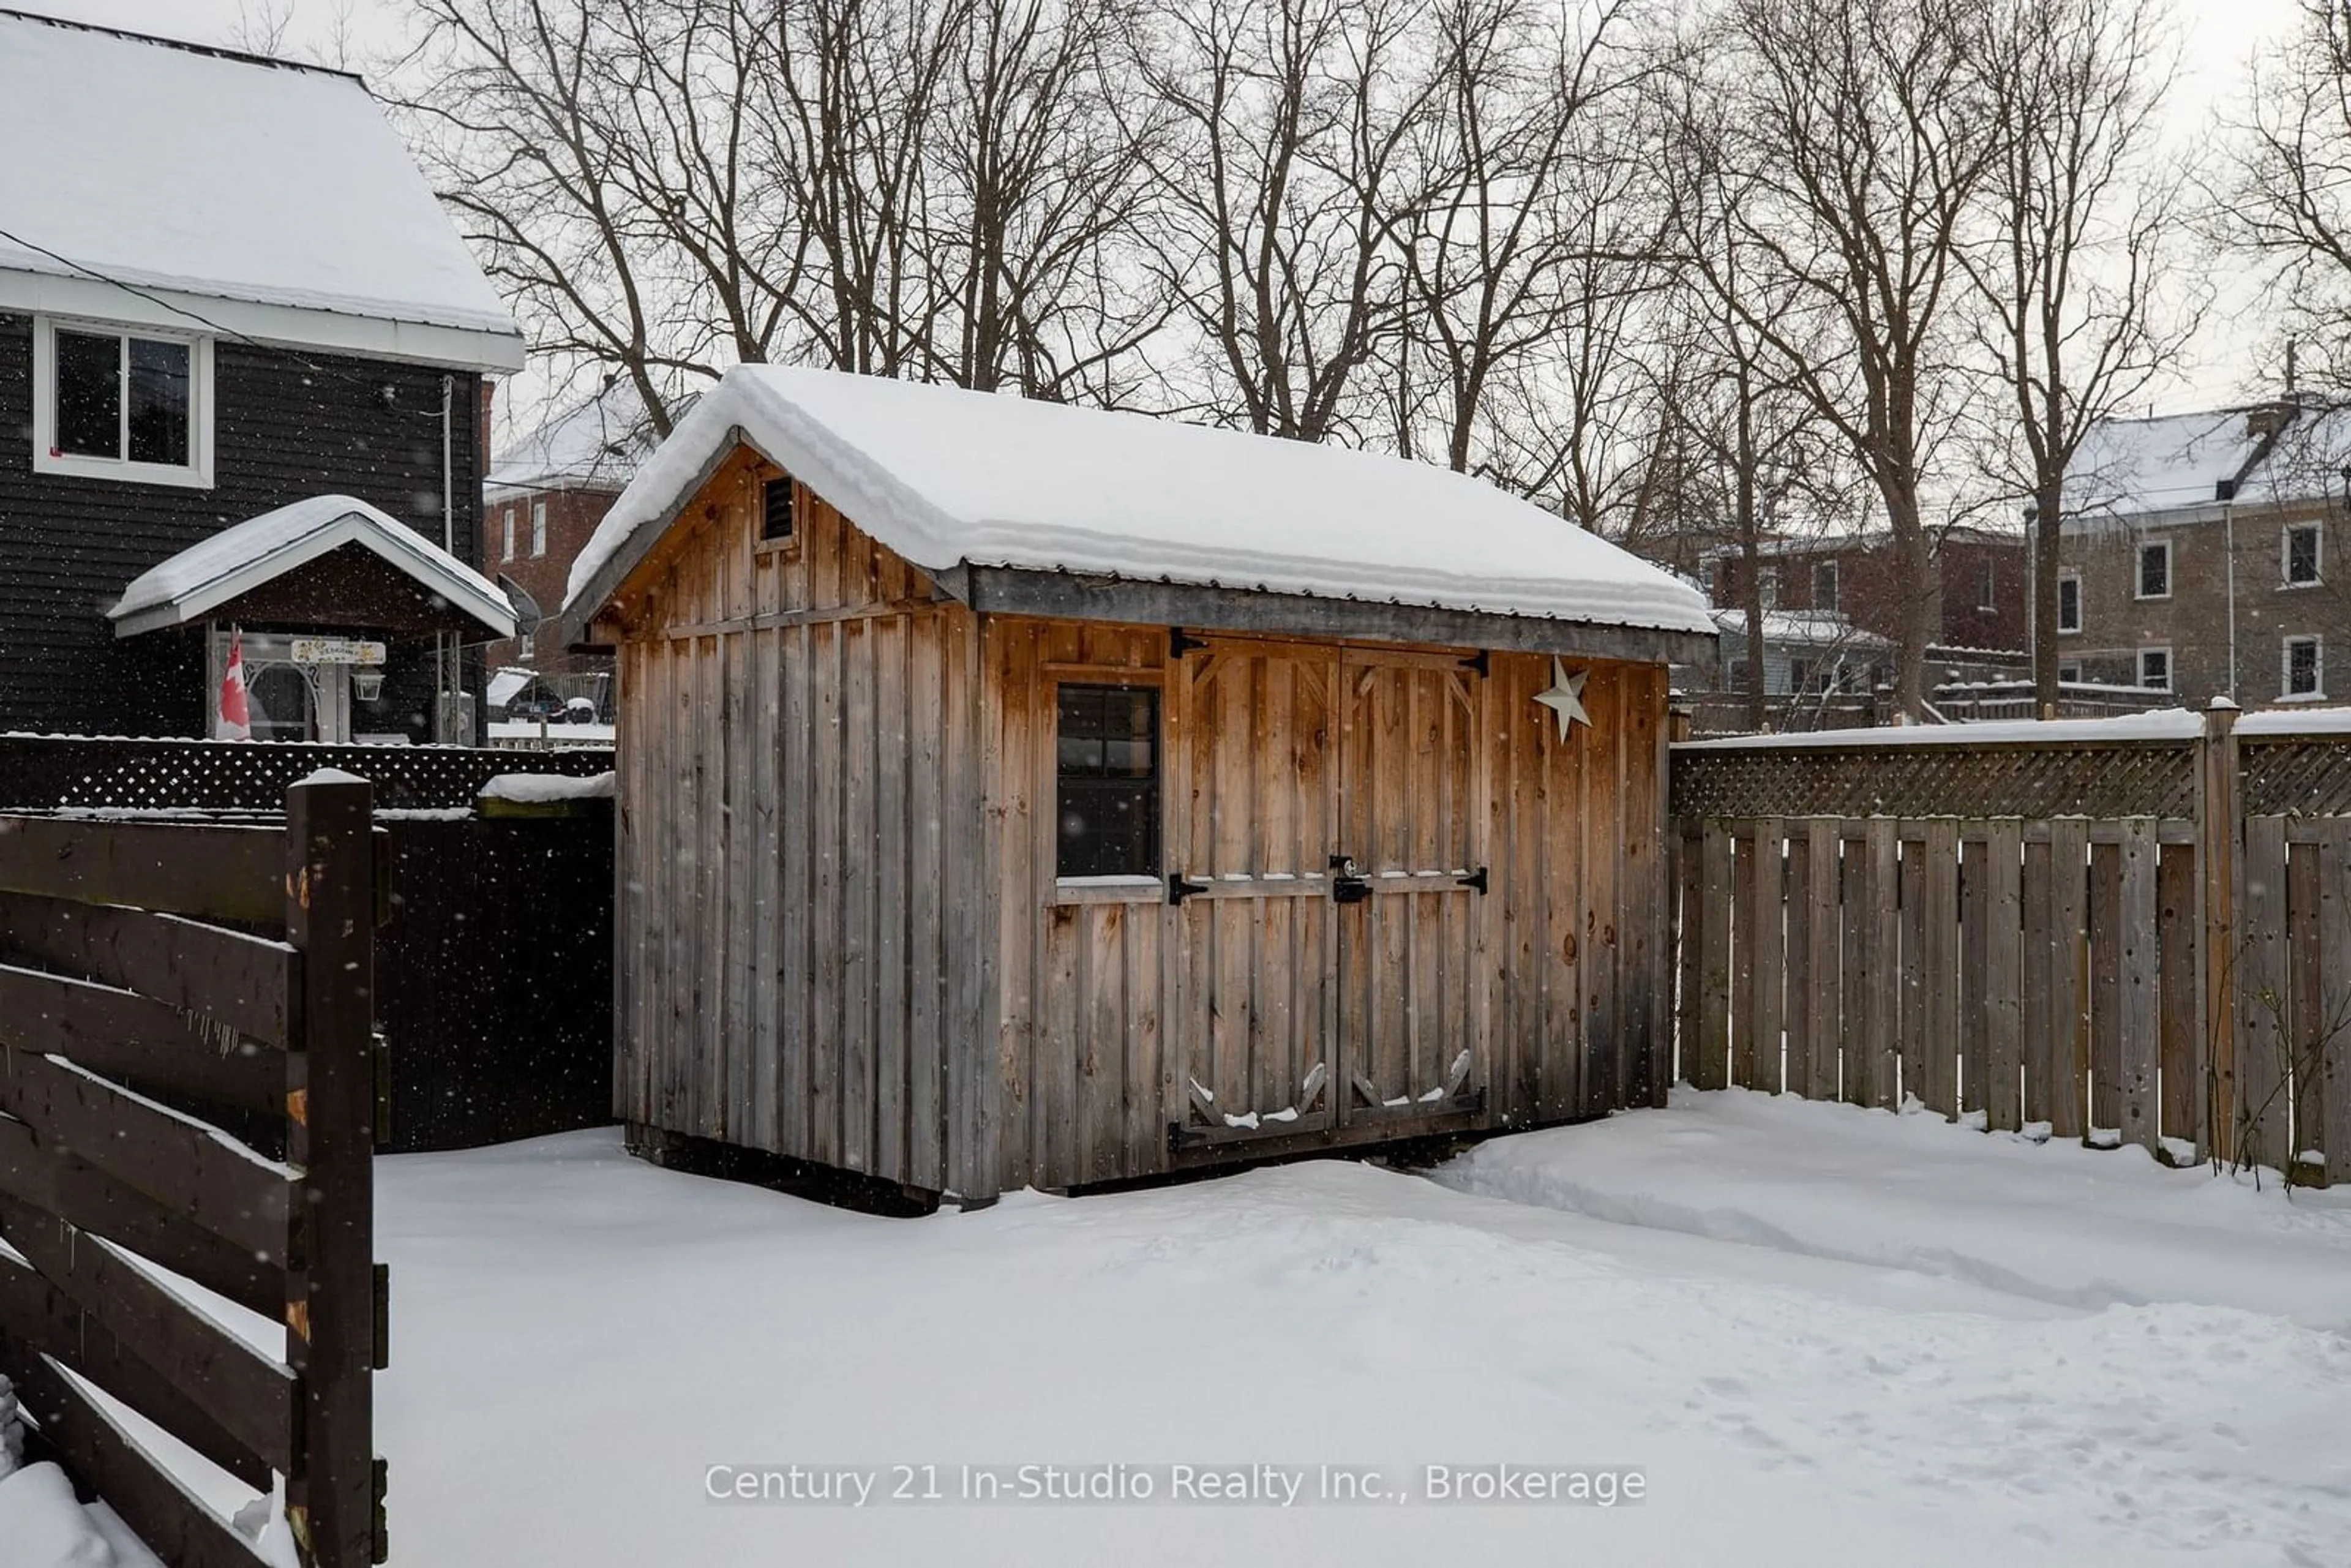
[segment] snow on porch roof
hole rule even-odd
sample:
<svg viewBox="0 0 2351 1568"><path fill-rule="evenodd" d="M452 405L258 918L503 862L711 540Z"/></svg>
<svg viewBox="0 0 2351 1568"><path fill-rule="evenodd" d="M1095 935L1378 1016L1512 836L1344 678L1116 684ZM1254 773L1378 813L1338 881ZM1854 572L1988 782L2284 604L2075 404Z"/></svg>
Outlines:
<svg viewBox="0 0 2351 1568"><path fill-rule="evenodd" d="M360 546L503 638L515 635L515 613L504 595L486 579L419 533L360 499L339 494L310 497L245 521L175 554L134 580L109 612L120 638L201 618L235 598L347 544Z"/></svg>
<svg viewBox="0 0 2351 1568"><path fill-rule="evenodd" d="M1414 461L1161 419L840 372L760 365L737 368L700 401L617 500L571 570L566 619L583 622L738 441L747 443L914 565L938 571L962 565L1117 575L1121 578L1711 634L1706 601L1690 586L1593 534L1479 479Z"/></svg>

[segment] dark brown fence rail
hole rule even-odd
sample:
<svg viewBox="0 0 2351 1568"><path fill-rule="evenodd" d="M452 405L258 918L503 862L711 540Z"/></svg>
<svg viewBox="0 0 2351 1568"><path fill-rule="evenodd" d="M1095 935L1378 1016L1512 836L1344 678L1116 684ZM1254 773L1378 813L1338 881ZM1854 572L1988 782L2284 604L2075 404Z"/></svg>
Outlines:
<svg viewBox="0 0 2351 1568"><path fill-rule="evenodd" d="M1986 1124L2276 1166L2304 1181L2351 1181L2351 734L2280 732L2273 719L2241 737L2231 709L2194 721L2158 721L2118 740L2074 728L2033 740L1708 744L1676 746L1671 781L1678 825L1679 1072L1700 1089L1730 1084L1886 1107L1912 1096L1931 1110Z"/></svg>
<svg viewBox="0 0 2351 1568"><path fill-rule="evenodd" d="M614 752L609 747L549 750L432 746L357 746L0 734L0 807L14 810L277 811L293 783L321 768L343 770L371 781L378 809L444 809L470 806L487 779L504 772L549 772L580 778L611 769Z"/></svg>
<svg viewBox="0 0 2351 1568"><path fill-rule="evenodd" d="M329 774L286 789L283 827L83 821L0 815L0 1236L25 1262L0 1258L0 1369L16 1386L39 1441L173 1568L249 1568L262 1560L246 1537L198 1498L66 1374L86 1379L260 1493L284 1476L288 1521L304 1562L329 1568L383 1562L382 1477L371 1448L371 1372L382 1364L381 1277L373 1262L371 1159L378 1100L372 1012L375 857L368 783ZM263 1354L130 1261L133 1256L179 1274L287 1328L283 1360ZM226 1129L271 1123L283 1162L236 1142Z"/></svg>

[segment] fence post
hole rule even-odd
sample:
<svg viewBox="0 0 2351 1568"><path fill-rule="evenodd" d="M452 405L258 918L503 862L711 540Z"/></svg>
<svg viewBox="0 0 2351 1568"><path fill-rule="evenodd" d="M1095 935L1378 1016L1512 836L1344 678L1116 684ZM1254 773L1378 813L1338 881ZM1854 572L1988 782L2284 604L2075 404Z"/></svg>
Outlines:
<svg viewBox="0 0 2351 1568"><path fill-rule="evenodd" d="M2197 972L2204 1015L2200 1075L2205 1090L2205 1111L2199 1134L2199 1158L2232 1161L2236 1155L2239 1106L2234 992L2236 948L2235 913L2239 850L2242 835L2236 704L2226 696L2215 696L2208 706L2202 735L2197 742L2198 786Z"/></svg>
<svg viewBox="0 0 2351 1568"><path fill-rule="evenodd" d="M287 1363L302 1381L301 1437L295 1474L287 1477L287 1514L303 1563L321 1568L357 1568L383 1560L372 1437L371 1373L377 1363L378 1329L372 1245L374 863L371 784L349 775L324 769L292 786L286 798L287 852L286 919L288 940L302 955L299 1049L288 1051L288 1162L302 1173L287 1282Z"/></svg>

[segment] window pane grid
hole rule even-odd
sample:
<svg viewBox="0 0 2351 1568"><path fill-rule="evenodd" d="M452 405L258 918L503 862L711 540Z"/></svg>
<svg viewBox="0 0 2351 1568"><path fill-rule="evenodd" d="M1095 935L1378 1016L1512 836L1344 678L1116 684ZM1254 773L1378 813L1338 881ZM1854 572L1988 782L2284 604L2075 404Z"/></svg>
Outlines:
<svg viewBox="0 0 2351 1568"><path fill-rule="evenodd" d="M1057 745L1058 875L1071 877L1126 874L1156 875L1159 868L1159 693L1154 688L1065 684L1059 686Z"/></svg>

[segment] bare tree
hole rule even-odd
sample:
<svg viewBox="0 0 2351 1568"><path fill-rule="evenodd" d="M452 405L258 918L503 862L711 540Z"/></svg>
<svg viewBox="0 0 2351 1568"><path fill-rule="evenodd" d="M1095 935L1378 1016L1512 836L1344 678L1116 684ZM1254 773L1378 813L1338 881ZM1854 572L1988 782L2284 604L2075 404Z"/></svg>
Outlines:
<svg viewBox="0 0 2351 1568"><path fill-rule="evenodd" d="M2282 297L2281 322L2288 341L2300 345L2304 374L2341 389L2351 388L2351 366L2339 358L2351 340L2351 8L2337 0L2299 0L2299 26L2257 59L2243 118L2233 125L2230 168L2214 191L2220 204L2220 236L2275 268L2271 279Z"/></svg>
<svg viewBox="0 0 2351 1568"><path fill-rule="evenodd" d="M1422 204L1411 153L1416 125L1437 92L1434 73L1408 71L1406 50L1424 0L1206 0L1160 15L1136 31L1140 85L1170 118L1170 134L1152 147L1150 163L1161 221L1147 237L1154 267L1199 343L1197 401L1220 417L1263 434L1312 441L1357 432L1356 375L1396 332L1405 296L1401 226Z"/></svg>
<svg viewBox="0 0 2351 1568"><path fill-rule="evenodd" d="M1981 56L1998 130L1981 197L1987 232L1982 244L1964 253L1984 310L1980 342L2014 421L2012 438L1997 443L2010 486L2030 497L2034 533L2033 658L2036 704L2043 717L2055 717L2057 699L2057 596L2066 473L2094 425L2118 412L2177 360L2199 318L2193 301L2172 298L2185 176L2158 154L2160 108L2171 81L2175 51L2159 0L2006 0L1985 30Z"/></svg>
<svg viewBox="0 0 2351 1568"><path fill-rule="evenodd" d="M1938 445L1959 427L1970 388L1952 358L1965 280L1959 263L1970 216L1994 149L1991 103L1970 57L1977 43L1964 0L1829 0L1797 7L1769 0L1730 0L1702 91L1721 104L1719 155L1740 179L1740 199L1729 214L1747 271L1732 278L1703 250L1691 253L1691 265L1728 309L1778 361L1789 382L1847 443L1886 511L1906 597L1897 644L1897 698L1907 716L1922 712L1924 653L1932 635L1934 559L1924 515Z"/></svg>
<svg viewBox="0 0 2351 1568"><path fill-rule="evenodd" d="M1408 308L1398 350L1400 447L1410 452L1424 421L1432 452L1458 472L1479 468L1499 482L1539 495L1564 489L1573 519L1594 527L1592 424L1614 382L1625 318L1632 301L1653 286L1659 212L1630 145L1631 106L1650 57L1618 38L1622 0L1605 0L1583 18L1551 16L1526 0L1438 0L1426 21L1437 88L1414 150L1424 189L1404 245Z"/></svg>
<svg viewBox="0 0 2351 1568"><path fill-rule="evenodd" d="M1121 118L1113 41L1127 31L1124 0L411 0L428 26L405 77L421 84L407 100L444 194L545 351L626 373L664 432L676 392L737 362L777 360L1064 397L1113 398L1134 350L1165 312L1132 288L1131 236L1150 123Z"/></svg>

